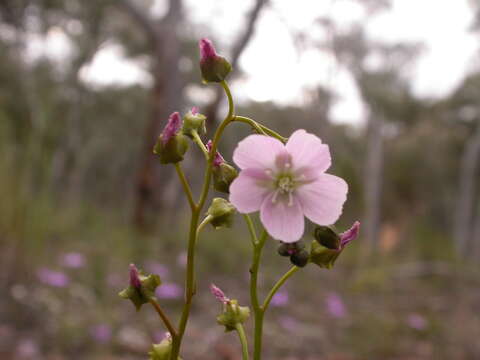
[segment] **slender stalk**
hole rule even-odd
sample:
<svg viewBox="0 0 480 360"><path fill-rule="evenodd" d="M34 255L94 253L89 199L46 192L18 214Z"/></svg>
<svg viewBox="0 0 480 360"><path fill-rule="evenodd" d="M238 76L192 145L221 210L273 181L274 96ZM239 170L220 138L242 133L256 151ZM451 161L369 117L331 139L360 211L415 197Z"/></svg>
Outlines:
<svg viewBox="0 0 480 360"><path fill-rule="evenodd" d="M178 336L177 335L176 331L168 318L161 308L158 302L154 299L150 299L149 303L153 306L163 322L170 333L172 337Z"/></svg>
<svg viewBox="0 0 480 360"><path fill-rule="evenodd" d="M247 340L243 326L239 323L238 323L235 328L239 336L239 338L242 348L242 359L244 360L248 360L249 358L248 348L248 344Z"/></svg>
<svg viewBox="0 0 480 360"><path fill-rule="evenodd" d="M281 141L281 142L286 143L288 139L282 136L273 130L261 124L250 118L242 116L235 116L234 121L237 121L242 122L248 124L254 128L261 134L270 136L276 138Z"/></svg>
<svg viewBox="0 0 480 360"><path fill-rule="evenodd" d="M252 263L250 270L251 277L250 284L250 298L254 314L254 360L260 360L261 356L262 341L263 323L264 312L259 303L258 296L258 272L260 263L261 253L268 235L266 231L264 230L259 240L254 245Z"/></svg>
<svg viewBox="0 0 480 360"><path fill-rule="evenodd" d="M243 216L247 224L248 229L251 237L252 244L255 246L258 242L258 240L255 228L253 223L249 215L248 214L244 214Z"/></svg>
<svg viewBox="0 0 480 360"><path fill-rule="evenodd" d="M193 141L197 144L202 151L207 161L208 161L209 157L209 153L206 147L200 137L197 131L193 130L191 133L193 137Z"/></svg>
<svg viewBox="0 0 480 360"><path fill-rule="evenodd" d="M175 168L178 175L183 188L188 200L191 210L194 211L195 207L195 203L193 199L192 191L179 162L175 164Z"/></svg>
<svg viewBox="0 0 480 360"><path fill-rule="evenodd" d="M213 139L211 152L209 154L205 172L204 181L202 189L198 203L193 205L190 226L188 246L187 256L187 260L185 301L178 327L178 332L177 336L172 336L172 351L170 357L171 360L177 360L179 356L182 341L188 321L191 309L192 299L195 293L194 263L195 257L195 246L197 238L197 230L199 221L199 217L204 206L209 192L213 166L214 154L216 155L217 145L227 125L233 120L234 114L234 105L232 96L229 88L226 82L222 81L220 84L224 89L228 98L229 110L227 115L216 131Z"/></svg>
<svg viewBox="0 0 480 360"><path fill-rule="evenodd" d="M294 266L288 270L277 282L273 287L269 293L264 301L262 306L262 310L265 312L267 309L272 299L275 294L288 279L300 269L299 267L295 266Z"/></svg>

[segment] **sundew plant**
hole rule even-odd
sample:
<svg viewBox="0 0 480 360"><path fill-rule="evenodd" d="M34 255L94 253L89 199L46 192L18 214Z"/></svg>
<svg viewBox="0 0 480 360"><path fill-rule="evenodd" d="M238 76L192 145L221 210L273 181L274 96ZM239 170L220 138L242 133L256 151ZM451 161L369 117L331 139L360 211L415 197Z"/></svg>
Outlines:
<svg viewBox="0 0 480 360"><path fill-rule="evenodd" d="M254 360L262 359L262 338L264 317L275 294L290 277L310 263L330 270L347 244L358 236L360 222L355 222L350 229L342 233L335 232L331 227L339 218L348 193L348 185L343 179L327 172L331 164L330 148L318 137L301 129L295 131L287 139L254 119L236 114L233 98L226 79L232 68L225 58L217 54L211 40L201 39L199 43L200 51L200 67L204 84L216 83L222 87L227 97L229 108L226 116L216 129L212 140L204 141L206 117L195 107L182 117L177 111L171 115L153 150L161 164L173 164L191 210L190 225L187 234L187 261L185 277L185 291L183 309L177 324L163 311L162 305L154 296L156 288L162 285L160 277L155 274L146 274L131 265L129 286L119 293L121 297L132 301L138 311L146 303L154 307L168 333L160 344L153 344L149 354L151 360L181 360L181 351L196 290L195 256L198 240L205 226L210 225L219 230L232 224L234 217L241 215L248 228L252 246L250 273L250 304L240 304L214 284L210 285L210 291L219 302L220 312L215 320L228 331L237 331L243 360L249 359L252 354ZM293 266L283 275L263 298L258 291L258 279L262 252L265 241L278 241L278 254L289 258ZM199 147L205 157L204 183L197 199L192 192L187 178L182 169L181 163L188 154L190 144ZM222 136L230 124L236 122L245 123L254 132L238 143L233 154L233 166L223 158L219 151ZM304 235L305 219L316 224L314 236ZM212 188L226 196L214 198L207 207L208 194ZM254 321L252 337L246 335L243 325L247 321ZM256 229L251 214L258 213L263 229ZM249 346L248 338L254 339Z"/></svg>

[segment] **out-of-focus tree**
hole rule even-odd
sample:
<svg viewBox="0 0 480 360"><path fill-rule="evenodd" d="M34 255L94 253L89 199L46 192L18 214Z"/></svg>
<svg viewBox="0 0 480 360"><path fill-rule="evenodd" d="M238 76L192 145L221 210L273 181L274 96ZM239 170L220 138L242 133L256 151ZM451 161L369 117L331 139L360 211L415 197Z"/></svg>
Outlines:
<svg viewBox="0 0 480 360"><path fill-rule="evenodd" d="M171 112L182 108L183 102L183 89L187 83L184 78L179 68L182 40L180 30L186 19L183 10L183 0L168 0L168 10L165 16L159 19L152 19L145 8L141 8L129 0L122 0L118 3L124 9L137 24L148 43L153 65L151 72L153 80L153 87L151 99L152 114L145 133L143 150L140 155L140 166L137 177L134 216L134 222L142 229L146 224L146 214L149 209L161 210L162 206L166 208L171 207L176 199L176 191L166 191L170 172L162 171L156 160L152 155L152 149L161 130L165 120ZM237 42L232 45L232 64L235 69L241 55L251 38L261 10L267 2L266 0L255 0L251 11L247 18L244 32L239 36ZM210 121L215 121L216 115L221 99L221 92L217 91L213 101L207 108L206 113Z"/></svg>

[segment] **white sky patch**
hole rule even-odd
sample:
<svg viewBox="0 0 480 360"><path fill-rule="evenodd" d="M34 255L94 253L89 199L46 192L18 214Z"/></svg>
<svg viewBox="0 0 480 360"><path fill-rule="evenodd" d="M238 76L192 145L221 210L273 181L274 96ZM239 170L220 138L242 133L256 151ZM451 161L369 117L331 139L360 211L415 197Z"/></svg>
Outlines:
<svg viewBox="0 0 480 360"><path fill-rule="evenodd" d="M90 63L81 69L80 76L84 81L99 85L110 85L115 84L124 85L128 85L136 83L151 84L152 80L150 74L144 69L144 65L140 61L136 61L129 60L124 56L123 49L120 45L112 44L104 47L98 52Z"/></svg>
<svg viewBox="0 0 480 360"><path fill-rule="evenodd" d="M302 31L319 40L326 37L314 22L321 17L326 17L334 21L340 29L345 29L355 22L364 20L367 15L363 7L353 0L272 0L271 5L264 10L257 25L255 35L242 56L240 64L246 76L234 83L234 93L241 99L247 98L258 101L274 101L279 103L302 104L304 89L311 89L319 85L332 89L339 97L330 113L335 121L358 122L364 118L365 110L353 80L345 70L340 68L329 54L316 49L297 49L291 33ZM393 0L393 8L370 18L366 30L371 39L392 43L401 42L423 42L426 48L419 56L409 75L416 93L421 96L442 96L448 93L459 83L470 68L480 42L468 30L474 15L466 0ZM228 48L243 29L246 14L251 8L253 1L224 0L186 0L186 17L197 24L206 24L205 32L197 36L218 38L217 49ZM94 59L81 73L85 80L98 84L113 84L150 83L151 79L143 63L126 60L119 45L110 45L101 49ZM155 0L151 12L158 17L165 12L164 0ZM49 53L62 55L66 50L55 50L56 42L61 43L61 36L55 35L56 40L49 45ZM39 52L46 45L33 41L33 47ZM372 67L376 61L372 58Z"/></svg>

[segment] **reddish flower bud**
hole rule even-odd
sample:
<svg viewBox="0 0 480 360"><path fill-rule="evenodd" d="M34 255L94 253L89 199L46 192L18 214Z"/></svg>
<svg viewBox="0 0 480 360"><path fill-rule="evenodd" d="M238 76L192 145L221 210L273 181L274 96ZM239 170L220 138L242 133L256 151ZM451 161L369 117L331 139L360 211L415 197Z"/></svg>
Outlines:
<svg viewBox="0 0 480 360"><path fill-rule="evenodd" d="M217 151L215 154L214 161L213 159L213 164L215 167L219 167L223 162L224 164L224 159L221 154ZM212 146L212 140L209 140L206 145L207 150L210 152L211 152Z"/></svg>
<svg viewBox="0 0 480 360"><path fill-rule="evenodd" d="M130 285L135 288L138 289L142 288L141 287L141 281L139 276L139 272L135 265L134 264L130 264Z"/></svg>
<svg viewBox="0 0 480 360"><path fill-rule="evenodd" d="M224 81L228 74L231 72L232 68L230 64L224 57L220 56L216 53L215 49L212 43L209 39L204 38L199 41L200 53L200 67L204 83L215 82L220 82Z"/></svg>
<svg viewBox="0 0 480 360"><path fill-rule="evenodd" d="M166 125L161 135L161 140L164 146L177 134L180 129L182 125L182 121L178 112L173 112L170 116Z"/></svg>

